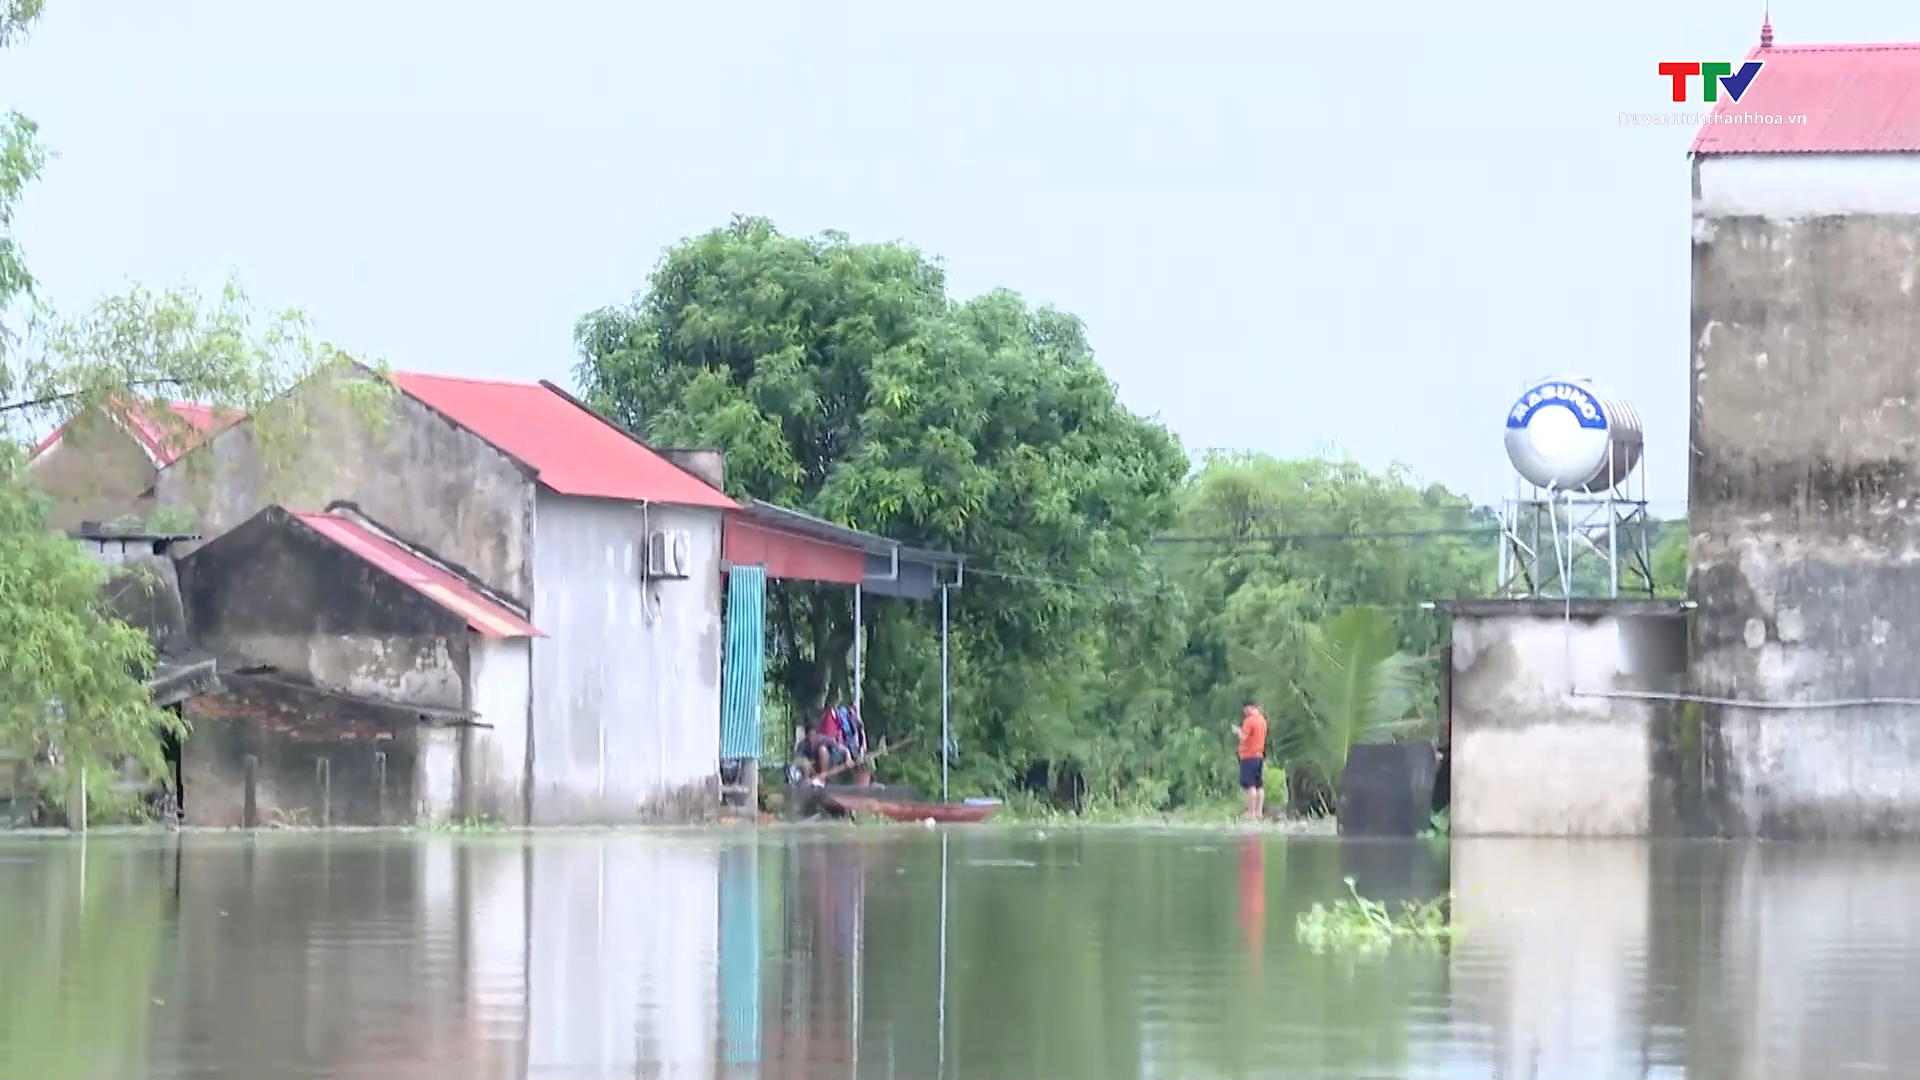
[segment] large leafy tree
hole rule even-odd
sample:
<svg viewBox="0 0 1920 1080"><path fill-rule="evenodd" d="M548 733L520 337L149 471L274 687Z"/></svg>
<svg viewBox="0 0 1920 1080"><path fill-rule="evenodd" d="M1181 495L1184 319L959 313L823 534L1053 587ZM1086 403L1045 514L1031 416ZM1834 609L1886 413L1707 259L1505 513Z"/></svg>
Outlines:
<svg viewBox="0 0 1920 1080"><path fill-rule="evenodd" d="M177 730L178 721L153 705L142 684L156 659L148 635L114 617L101 593L107 574L75 541L47 530L47 502L33 490L25 451L37 435L75 418L108 418L136 411L180 440L192 436L185 423L155 403L168 400L196 401L228 413L249 413L267 452L293 455L307 405L282 397L293 384L351 357L312 337L298 311L257 315L236 286L209 300L187 289L155 291L135 286L73 316L44 303L13 232L16 208L46 161L37 126L15 112L0 122L0 378L0 749L40 758L52 791L64 794L77 774L106 771L127 758L158 768L162 731ZM41 0L7 0L0 8L0 46L18 42L42 13ZM341 387L348 403L365 408L389 392L380 380L361 380Z"/></svg>
<svg viewBox="0 0 1920 1080"><path fill-rule="evenodd" d="M955 597L956 735L982 752L968 757L1002 780L1026 758L1070 751L1105 703L1088 699L1089 670L1100 667L1101 626L1115 597L1150 593L1148 542L1171 522L1187 461L1169 431L1121 406L1076 317L1002 291L956 303L937 263L904 243L862 244L836 232L808 238L785 236L763 219L744 218L671 248L633 303L591 313L577 325L581 384L594 403L657 442L719 446L726 452L728 489L926 547L967 553L976 569ZM777 590L770 605L773 674L796 710L811 710L827 695L845 693L852 629L847 590L790 586ZM927 726L936 717L930 613L891 605L870 605L869 719L890 730Z"/></svg>

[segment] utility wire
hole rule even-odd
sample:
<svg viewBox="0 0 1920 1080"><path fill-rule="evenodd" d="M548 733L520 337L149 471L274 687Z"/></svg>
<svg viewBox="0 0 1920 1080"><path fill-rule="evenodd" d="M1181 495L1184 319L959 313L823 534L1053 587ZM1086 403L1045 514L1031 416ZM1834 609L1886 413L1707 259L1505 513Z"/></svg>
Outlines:
<svg viewBox="0 0 1920 1080"><path fill-rule="evenodd" d="M1324 519L1329 517L1345 520L1381 520L1413 517L1496 518L1501 514L1499 507L1369 506L1364 505L1353 507L1325 506L1294 506L1245 508L1197 507L1183 511L1181 516L1202 519L1249 520ZM1648 501L1648 516L1661 524L1685 517L1686 500L1668 502ZM1657 506L1672 507L1682 510L1680 514L1669 516L1655 515L1652 509Z"/></svg>
<svg viewBox="0 0 1920 1080"><path fill-rule="evenodd" d="M1252 546L1272 546L1296 541L1325 540L1422 539L1449 537L1491 536L1503 533L1503 527L1499 523L1467 527L1396 530L1363 530L1308 532L1281 532L1268 535L1251 534L1239 535L1187 535L1169 534L1152 538L1151 542L1157 544L1195 543Z"/></svg>
<svg viewBox="0 0 1920 1080"><path fill-rule="evenodd" d="M1010 582L1049 586L1117 599L1147 599L1181 592L1178 586L1167 583L1116 585L1070 582L1046 576L976 569L969 565L966 575L994 578ZM1397 603L1372 603L1365 606L1396 612L1428 611L1447 600L1411 601Z"/></svg>
<svg viewBox="0 0 1920 1080"><path fill-rule="evenodd" d="M1420 540L1449 538L1496 537L1504 532L1498 524L1459 528L1306 532L1280 532L1269 536L1247 535L1166 535L1153 538L1150 542L1157 545L1209 545L1217 549L1269 549L1298 542L1360 542L1382 540ZM1123 585L1071 581L1049 575L987 568L968 562L965 574L1010 582L1047 586L1114 597L1155 596L1181 591L1177 586L1164 582L1153 584L1136 582ZM1208 554L1232 554L1237 552L1216 550ZM1649 522L1649 531L1658 531L1657 525ZM1409 609L1421 606L1415 603L1400 606Z"/></svg>

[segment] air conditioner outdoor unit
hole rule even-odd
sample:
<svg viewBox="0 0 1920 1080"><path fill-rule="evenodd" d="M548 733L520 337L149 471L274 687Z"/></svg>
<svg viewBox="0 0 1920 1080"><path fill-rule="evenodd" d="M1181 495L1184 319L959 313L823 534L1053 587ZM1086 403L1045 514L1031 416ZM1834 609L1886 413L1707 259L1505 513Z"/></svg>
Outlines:
<svg viewBox="0 0 1920 1080"><path fill-rule="evenodd" d="M652 533L648 539L646 567L648 579L685 579L690 575L691 555L690 537L686 532L677 530L660 530Z"/></svg>

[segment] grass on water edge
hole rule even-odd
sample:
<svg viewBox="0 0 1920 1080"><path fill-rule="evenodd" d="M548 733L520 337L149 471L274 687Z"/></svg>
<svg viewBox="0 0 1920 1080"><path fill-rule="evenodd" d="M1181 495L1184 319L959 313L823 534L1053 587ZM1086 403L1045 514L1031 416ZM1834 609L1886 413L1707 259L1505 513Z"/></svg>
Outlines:
<svg viewBox="0 0 1920 1080"><path fill-rule="evenodd" d="M1047 799L1026 792L1004 800L1000 812L988 821L988 825L1045 825L1063 828L1094 826L1192 828L1254 827L1245 818L1245 803L1237 797L1220 799L1168 809L1145 804L1118 803L1090 800L1084 813L1075 813L1057 806ZM1270 818L1261 824L1265 827L1305 833L1317 833L1332 830L1332 818Z"/></svg>
<svg viewBox="0 0 1920 1080"><path fill-rule="evenodd" d="M1402 941L1429 947L1450 943L1460 935L1460 927L1450 919L1446 897L1427 901L1403 901L1397 910L1359 894L1353 876L1343 879L1349 895L1329 906L1316 902L1310 910L1301 914L1296 921L1296 938L1303 946L1316 953L1337 952L1377 954Z"/></svg>

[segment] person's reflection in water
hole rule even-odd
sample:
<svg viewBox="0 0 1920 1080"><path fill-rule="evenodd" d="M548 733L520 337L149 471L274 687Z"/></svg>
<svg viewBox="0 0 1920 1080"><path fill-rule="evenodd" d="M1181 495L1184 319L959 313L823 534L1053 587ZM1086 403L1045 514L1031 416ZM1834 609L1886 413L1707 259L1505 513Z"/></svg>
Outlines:
<svg viewBox="0 0 1920 1080"><path fill-rule="evenodd" d="M1246 947L1252 966L1257 970L1262 960L1266 924L1265 907L1266 884L1263 839L1256 834L1242 837L1240 849L1240 875L1239 908L1241 926Z"/></svg>

